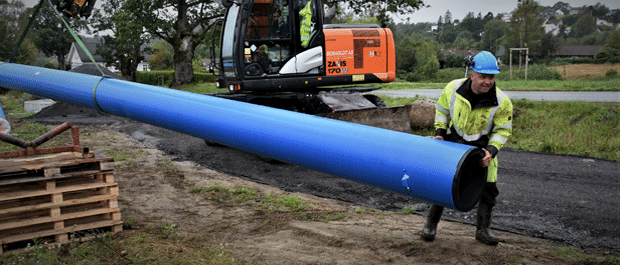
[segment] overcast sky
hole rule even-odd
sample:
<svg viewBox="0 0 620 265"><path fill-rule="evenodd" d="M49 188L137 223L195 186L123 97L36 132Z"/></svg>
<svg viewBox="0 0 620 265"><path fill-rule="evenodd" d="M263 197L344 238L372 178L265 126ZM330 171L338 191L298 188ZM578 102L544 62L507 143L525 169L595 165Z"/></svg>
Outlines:
<svg viewBox="0 0 620 265"><path fill-rule="evenodd" d="M424 3L431 6L419 10L408 16L400 17L402 19L395 19L395 23L402 22L408 17L410 17L410 23L429 22L437 23L439 16L444 16L449 9L453 20L457 19L462 20L470 11L476 15L481 12L484 17L488 12L492 12L495 16L499 13L508 13L516 9L518 1L514 0L500 1L502 0L458 0L449 1L441 0L423 0ZM607 7L611 9L616 9L620 8L620 0L561 0L563 2L569 4L573 7L580 7L586 5L594 5L599 2ZM536 0L540 5L547 6L552 6L560 0Z"/></svg>
<svg viewBox="0 0 620 265"><path fill-rule="evenodd" d="M505 1L499 0L455 0L451 1L441 0L423 0L424 3L430 6L419 10L411 15L395 18L395 23L404 22L407 17L410 17L412 23L427 22L437 22L440 16L444 16L448 9L452 15L453 20L457 19L462 20L471 11L476 15L481 12L483 16L490 12L495 15L499 13L508 13L517 8L518 0L509 0ZM586 5L593 5L598 2L611 9L616 9L620 8L620 0L561 0L561 1L569 4L573 7L580 7ZM552 6L560 0L537 0L541 5L548 6ZM27 7L31 7L38 3L40 0L22 0ZM100 6L105 0L98 0L96 6Z"/></svg>

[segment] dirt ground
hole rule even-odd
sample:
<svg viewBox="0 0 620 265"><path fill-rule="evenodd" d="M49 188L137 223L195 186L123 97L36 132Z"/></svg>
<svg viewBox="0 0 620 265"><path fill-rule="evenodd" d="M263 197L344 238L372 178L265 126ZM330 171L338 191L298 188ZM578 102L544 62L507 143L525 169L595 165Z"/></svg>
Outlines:
<svg viewBox="0 0 620 265"><path fill-rule="evenodd" d="M176 161L174 157L117 131L116 125L82 126L82 144L91 148L95 153L126 156L125 160L116 162L115 177L120 186L119 206L122 210L123 220L134 220L140 225L168 223L177 225L181 232L215 244L226 244L234 249L235 256L242 259L243 263L272 264L502 264L510 263L541 264L564 263L554 252L553 242L507 232L495 231L502 240L496 248L475 242L475 227L469 224L444 221L440 222L437 239L431 243L425 242L418 237L426 219L422 215L400 215L390 211L377 210L373 212L362 206L301 193L290 193L311 202L312 208L318 211L334 211L342 213L349 217L344 220L328 222L301 221L259 214L250 204L232 205L214 205L202 195L189 193L190 187L206 187L214 185L229 187L253 187L260 193L287 193L277 188L249 181L212 170L189 161Z"/></svg>

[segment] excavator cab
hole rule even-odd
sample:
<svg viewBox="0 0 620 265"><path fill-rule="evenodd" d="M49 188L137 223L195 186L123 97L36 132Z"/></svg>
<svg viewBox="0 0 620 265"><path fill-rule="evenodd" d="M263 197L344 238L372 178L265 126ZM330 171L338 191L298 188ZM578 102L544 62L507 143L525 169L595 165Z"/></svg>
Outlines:
<svg viewBox="0 0 620 265"><path fill-rule="evenodd" d="M260 84L279 83L288 77L302 75L315 75L322 71L324 38L321 30L322 24L322 13L321 2L317 0L255 0L233 2L227 9L221 40L221 57L222 67L220 77L220 85L233 91L248 90L267 90L272 89Z"/></svg>
<svg viewBox="0 0 620 265"><path fill-rule="evenodd" d="M226 9L221 32L218 58L212 58L215 68L219 70L218 87L234 93L269 95L261 98L272 102L276 95L310 99L314 101L332 102L334 97L329 97L321 92L345 89L333 86L363 83L376 83L391 82L395 76L394 43L391 30L374 25L352 25L326 24L324 20L324 12L321 0L223 0L222 3ZM314 105L312 112L321 112L314 107L322 104L306 103L297 104L305 108ZM363 108L375 107L372 103L364 104ZM347 96L343 99L350 102L354 96ZM361 90L369 91L367 86Z"/></svg>

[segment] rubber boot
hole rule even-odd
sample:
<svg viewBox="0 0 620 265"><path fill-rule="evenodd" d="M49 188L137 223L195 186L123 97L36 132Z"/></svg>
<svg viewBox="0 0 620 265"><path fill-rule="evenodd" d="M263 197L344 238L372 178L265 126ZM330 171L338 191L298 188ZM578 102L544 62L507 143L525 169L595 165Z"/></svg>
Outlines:
<svg viewBox="0 0 620 265"><path fill-rule="evenodd" d="M476 240L487 245L497 245L499 241L499 238L495 236L492 232L490 228L492 209L489 205L484 203L482 201L478 203L477 218L477 224L476 237L475 235Z"/></svg>
<svg viewBox="0 0 620 265"><path fill-rule="evenodd" d="M424 240L428 241L432 241L435 239L436 231L438 223L439 222L444 209L445 208L440 206L434 205L430 208L426 223L422 231L421 236Z"/></svg>

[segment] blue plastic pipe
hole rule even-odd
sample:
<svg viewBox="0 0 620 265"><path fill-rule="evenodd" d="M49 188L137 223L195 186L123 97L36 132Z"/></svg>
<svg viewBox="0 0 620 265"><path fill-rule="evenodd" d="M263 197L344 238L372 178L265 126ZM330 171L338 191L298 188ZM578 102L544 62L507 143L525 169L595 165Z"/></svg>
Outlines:
<svg viewBox="0 0 620 265"><path fill-rule="evenodd" d="M477 164L482 156L480 150L469 146L393 131L220 98L114 79L15 64L6 63L0 65L0 87L11 89L101 110L108 113L184 133L256 154L415 197L439 205L462 211L470 211L479 199L486 178L486 170Z"/></svg>

